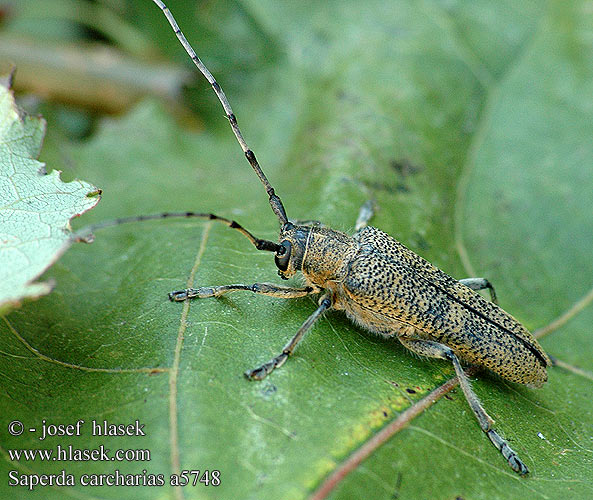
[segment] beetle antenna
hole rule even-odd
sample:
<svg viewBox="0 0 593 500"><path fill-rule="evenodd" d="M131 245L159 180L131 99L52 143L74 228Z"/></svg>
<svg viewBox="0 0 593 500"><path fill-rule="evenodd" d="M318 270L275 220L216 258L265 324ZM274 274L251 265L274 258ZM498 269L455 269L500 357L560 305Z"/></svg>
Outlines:
<svg viewBox="0 0 593 500"><path fill-rule="evenodd" d="M198 218L216 221L220 222L233 229L237 230L246 237L259 250L274 252L278 252L282 251L282 246L272 241L261 239L256 237L237 222L211 213L183 212L164 212L164 213L126 217L105 221L90 225L75 232L71 236L73 240L91 243L94 238L92 232L103 228L116 226L124 224L154 220L176 218Z"/></svg>
<svg viewBox="0 0 593 500"><path fill-rule="evenodd" d="M281 200L275 193L274 189L269 182L261 168L253 152L248 146L238 126L237 121L229 102L224 92L213 76L197 55L192 47L180 29L176 21L168 7L160 0L152 0L163 12L177 37L196 66L203 75L209 82L217 96L225 112L235 136L252 168L264 186L269 197L269 202L272 209L277 216L282 225L288 222L287 216Z"/></svg>

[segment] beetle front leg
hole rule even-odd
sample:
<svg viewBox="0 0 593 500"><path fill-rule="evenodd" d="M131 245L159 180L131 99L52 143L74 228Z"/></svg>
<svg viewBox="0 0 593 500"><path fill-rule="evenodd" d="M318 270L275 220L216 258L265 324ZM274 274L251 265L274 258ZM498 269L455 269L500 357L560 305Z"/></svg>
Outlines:
<svg viewBox="0 0 593 500"><path fill-rule="evenodd" d="M483 278L466 278L464 279L460 279L459 282L473 290L477 291L485 289L489 289L492 303L498 304L497 297L493 286L487 279Z"/></svg>
<svg viewBox="0 0 593 500"><path fill-rule="evenodd" d="M320 299L318 308L309 317L302 325L294 336L284 347L279 355L255 369L246 371L244 375L251 380L261 380L271 373L275 369L283 365L286 361L289 355L291 355L298 344L313 324L326 310L330 309L332 305L332 301L328 295L325 295Z"/></svg>
<svg viewBox="0 0 593 500"><path fill-rule="evenodd" d="M486 433L489 439L505 458L512 469L523 476L529 472L527 467L512 449L506 440L499 435L492 427L493 421L482 406L477 396L472 389L470 381L460 364L459 360L453 351L448 347L437 342L420 339L408 338L405 337L406 333L398 337L404 346L414 352L423 356L444 359L451 361L453 365L461 387L465 397L470 407L474 413L482 430Z"/></svg>
<svg viewBox="0 0 593 500"><path fill-rule="evenodd" d="M251 285L241 284L236 284L185 289L171 292L168 294L171 301L179 302L195 298L202 298L217 297L230 292L242 290L249 291L258 294L287 299L297 298L319 292L318 288L312 286L300 287L289 287L267 283L256 283Z"/></svg>

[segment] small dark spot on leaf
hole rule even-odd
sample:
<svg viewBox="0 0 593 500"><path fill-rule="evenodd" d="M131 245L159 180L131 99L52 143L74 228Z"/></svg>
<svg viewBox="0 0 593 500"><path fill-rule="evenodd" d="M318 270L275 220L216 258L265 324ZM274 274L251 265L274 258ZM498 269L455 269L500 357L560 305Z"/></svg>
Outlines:
<svg viewBox="0 0 593 500"><path fill-rule="evenodd" d="M376 191L380 191L390 193L394 193L401 190L399 185L393 186L383 182L373 182L364 180L360 182L366 187L372 190ZM404 190L407 189L404 185Z"/></svg>
<svg viewBox="0 0 593 500"><path fill-rule="evenodd" d="M417 173L421 171L422 167L412 164L409 160L405 159L401 159L397 160L392 160L389 165L402 177L406 177Z"/></svg>
<svg viewBox="0 0 593 500"><path fill-rule="evenodd" d="M276 392L277 392L277 388L278 387L273 384L269 383L270 384L265 385L261 391L261 394L266 397L270 397L271 396Z"/></svg>
<svg viewBox="0 0 593 500"><path fill-rule="evenodd" d="M411 394L415 394L416 392L417 391L411 388L406 388L406 391Z"/></svg>
<svg viewBox="0 0 593 500"><path fill-rule="evenodd" d="M410 242L414 247L424 251L429 250L431 247L430 243L420 234L419 233L415 233L411 239Z"/></svg>

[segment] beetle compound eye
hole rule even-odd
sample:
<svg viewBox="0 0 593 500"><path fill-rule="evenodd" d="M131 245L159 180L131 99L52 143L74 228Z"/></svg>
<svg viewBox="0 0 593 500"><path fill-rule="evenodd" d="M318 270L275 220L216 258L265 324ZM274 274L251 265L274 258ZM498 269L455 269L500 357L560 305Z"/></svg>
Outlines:
<svg viewBox="0 0 593 500"><path fill-rule="evenodd" d="M288 240L284 240L281 244L281 249L276 253L275 258L275 263L280 271L285 271L287 270L291 254L291 248L292 248L291 244Z"/></svg>

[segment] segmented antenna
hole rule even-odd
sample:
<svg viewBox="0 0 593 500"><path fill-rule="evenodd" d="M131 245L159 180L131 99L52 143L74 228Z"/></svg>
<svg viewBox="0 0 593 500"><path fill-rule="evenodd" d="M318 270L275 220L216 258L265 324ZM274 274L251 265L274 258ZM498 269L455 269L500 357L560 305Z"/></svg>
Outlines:
<svg viewBox="0 0 593 500"><path fill-rule="evenodd" d="M177 37L196 66L208 81L211 85L225 111L233 132L245 155L251 166L264 186L269 197L269 202L272 209L282 224L288 223L288 221L284 207L280 199L275 193L274 189L269 182L262 170L252 150L248 147L238 126L237 121L229 102L224 92L213 76L199 58L180 29L175 19L167 6L160 0L152 0L163 12Z"/></svg>
<svg viewBox="0 0 593 500"><path fill-rule="evenodd" d="M284 247L274 242L262 239L256 237L237 222L211 213L185 212L166 212L157 214L133 216L114 219L93 224L73 233L72 239L89 243L93 241L94 237L92 233L93 231L109 227L130 223L154 220L176 218L197 218L211 220L220 222L233 229L237 230L241 233L259 250L275 252L281 252Z"/></svg>

